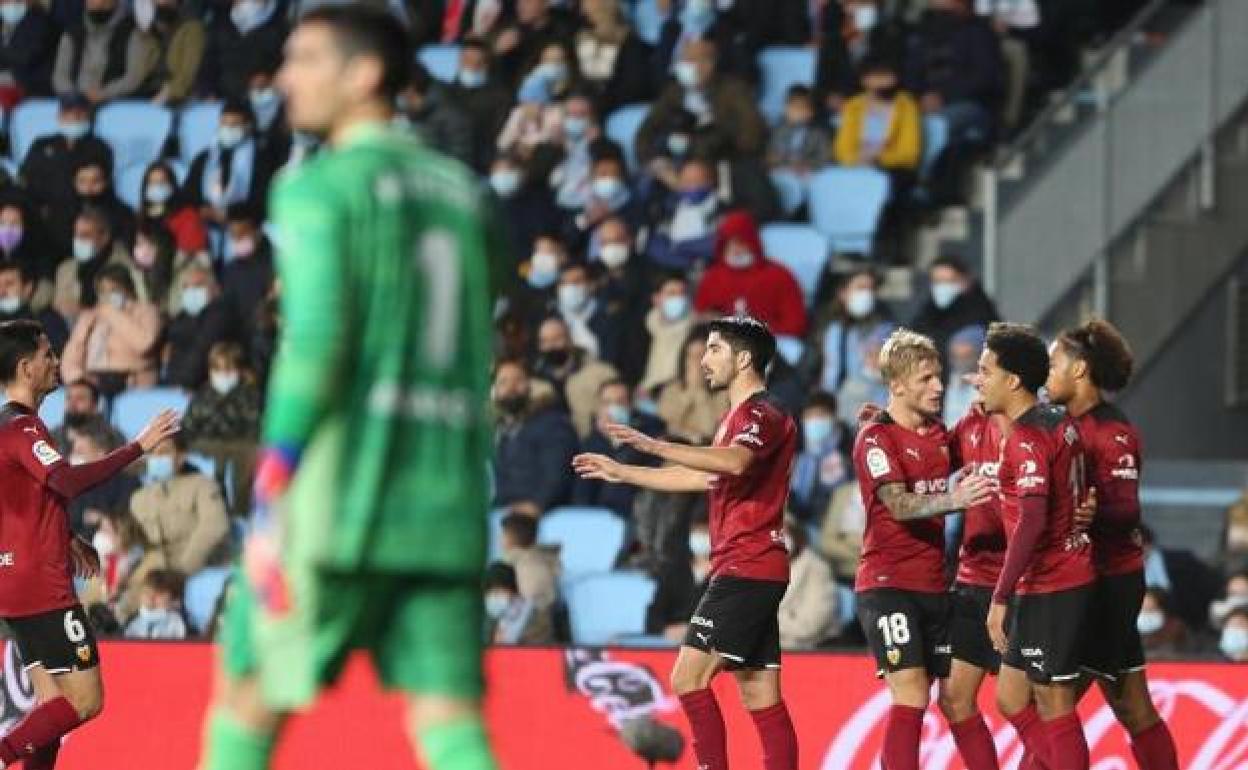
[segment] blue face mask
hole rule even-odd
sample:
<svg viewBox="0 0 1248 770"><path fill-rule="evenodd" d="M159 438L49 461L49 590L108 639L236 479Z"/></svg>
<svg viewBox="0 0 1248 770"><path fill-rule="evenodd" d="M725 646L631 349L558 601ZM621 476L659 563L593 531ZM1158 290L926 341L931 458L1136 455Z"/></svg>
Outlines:
<svg viewBox="0 0 1248 770"><path fill-rule="evenodd" d="M173 457L168 455L152 455L147 458L145 478L149 483L158 483L166 481L172 478L175 470Z"/></svg>
<svg viewBox="0 0 1248 770"><path fill-rule="evenodd" d="M682 157L688 154L691 143L691 137L685 134L670 134L667 139L667 147L670 153L676 157Z"/></svg>
<svg viewBox="0 0 1248 770"><path fill-rule="evenodd" d="M458 81L461 86L468 89L474 89L479 88L485 85L487 77L484 71L474 70L466 70L460 69L457 74Z"/></svg>
<svg viewBox="0 0 1248 770"><path fill-rule="evenodd" d="M805 442L805 448L809 451L821 448L834 433L835 426L833 421L829 418L809 418L802 421L803 434Z"/></svg>
<svg viewBox="0 0 1248 770"><path fill-rule="evenodd" d="M949 308L956 300L962 292L962 288L959 284L951 282L938 282L931 285L931 293L933 301L936 307L943 310Z"/></svg>
<svg viewBox="0 0 1248 770"><path fill-rule="evenodd" d="M511 604L511 598L505 594L499 593L488 593L485 598L485 610L488 617L496 621L502 618Z"/></svg>
<svg viewBox="0 0 1248 770"><path fill-rule="evenodd" d="M597 177L592 180L591 185L593 196L607 205L613 211L618 209L627 203L630 196L628 188L624 181L616 177Z"/></svg>
<svg viewBox="0 0 1248 770"><path fill-rule="evenodd" d="M607 416L611 422L622 425L628 425L631 419L631 410L626 406L618 404L612 404L607 406Z"/></svg>
<svg viewBox="0 0 1248 770"><path fill-rule="evenodd" d="M564 118L563 125L563 129L564 133L569 139L576 140L580 139L586 134L589 124L588 120L584 117L572 116Z"/></svg>
<svg viewBox="0 0 1248 770"><path fill-rule="evenodd" d="M509 198L517 192L520 186L521 180L521 176L519 172L514 170L500 170L491 174L489 179L490 185L497 195L503 198Z"/></svg>
<svg viewBox="0 0 1248 770"><path fill-rule="evenodd" d="M89 123L85 121L71 121L58 123L59 131L63 137L71 141L76 141L81 139L88 134L90 127Z"/></svg>
<svg viewBox="0 0 1248 770"><path fill-rule="evenodd" d="M690 307L690 301L687 295L682 294L665 297L662 301L660 306L660 310L665 320L672 322L683 320L688 314Z"/></svg>
<svg viewBox="0 0 1248 770"><path fill-rule="evenodd" d="M1236 659L1248 651L1248 629L1229 626L1223 629L1220 639L1219 648L1228 658Z"/></svg>

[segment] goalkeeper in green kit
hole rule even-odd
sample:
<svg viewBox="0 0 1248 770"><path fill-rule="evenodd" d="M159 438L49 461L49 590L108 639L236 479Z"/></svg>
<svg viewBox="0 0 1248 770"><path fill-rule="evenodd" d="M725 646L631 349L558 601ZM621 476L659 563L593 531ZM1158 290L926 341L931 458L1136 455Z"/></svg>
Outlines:
<svg viewBox="0 0 1248 770"><path fill-rule="evenodd" d="M481 716L482 576L491 436L487 413L492 341L490 255L503 244L478 183L469 170L389 127L395 95L403 86L412 53L399 24L385 13L354 4L323 7L305 15L290 37L279 79L292 128L325 136L330 150L281 178L270 202L277 233L283 326L269 394L256 487L257 521L243 552L244 579L235 581L220 634L222 674L206 728L204 770L261 770L268 767L285 715L313 701L321 688L336 679L351 649L369 652L385 687L408 694L409 731L429 770L494 770Z"/></svg>

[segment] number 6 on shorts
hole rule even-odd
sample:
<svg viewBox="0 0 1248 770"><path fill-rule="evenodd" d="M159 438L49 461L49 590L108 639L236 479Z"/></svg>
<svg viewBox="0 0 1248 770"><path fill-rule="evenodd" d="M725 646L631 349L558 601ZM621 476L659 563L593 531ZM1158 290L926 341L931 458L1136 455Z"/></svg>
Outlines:
<svg viewBox="0 0 1248 770"><path fill-rule="evenodd" d="M64 626L67 638L72 643L76 644L82 642L86 637L86 630L83 624L74 617L74 610L71 609L65 613L64 620Z"/></svg>

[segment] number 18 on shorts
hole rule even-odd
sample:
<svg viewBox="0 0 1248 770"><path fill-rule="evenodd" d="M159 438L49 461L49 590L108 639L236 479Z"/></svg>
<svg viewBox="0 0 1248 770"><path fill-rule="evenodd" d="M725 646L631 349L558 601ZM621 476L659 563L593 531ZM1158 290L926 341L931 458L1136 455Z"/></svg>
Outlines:
<svg viewBox="0 0 1248 770"><path fill-rule="evenodd" d="M949 602L946 594L931 594L891 589L877 589L857 593L858 616L876 663L878 676L913 668L925 669L934 679L948 676L951 657L949 637Z"/></svg>

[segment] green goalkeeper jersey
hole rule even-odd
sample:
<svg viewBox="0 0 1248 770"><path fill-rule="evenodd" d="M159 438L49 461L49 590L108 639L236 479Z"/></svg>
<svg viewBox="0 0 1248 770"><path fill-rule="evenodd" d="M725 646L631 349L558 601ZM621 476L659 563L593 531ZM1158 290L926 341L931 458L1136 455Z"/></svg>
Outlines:
<svg viewBox="0 0 1248 770"><path fill-rule="evenodd" d="M483 564L491 434L487 405L492 355L491 257L503 243L482 189L469 170L402 133L380 125L366 125L329 152L282 176L272 196L282 314L280 342L270 384L263 438L268 445L303 448L302 460L283 505L286 557L334 569L477 576Z"/></svg>

